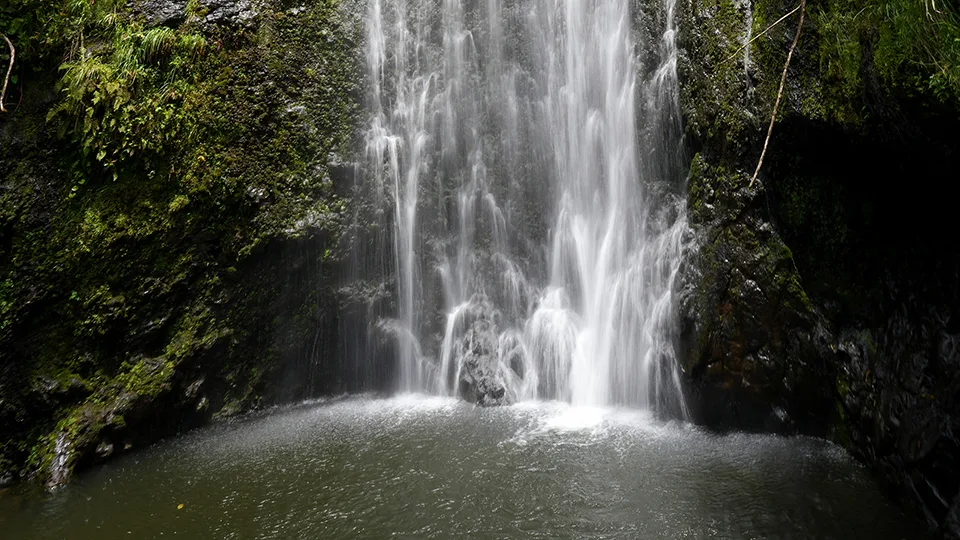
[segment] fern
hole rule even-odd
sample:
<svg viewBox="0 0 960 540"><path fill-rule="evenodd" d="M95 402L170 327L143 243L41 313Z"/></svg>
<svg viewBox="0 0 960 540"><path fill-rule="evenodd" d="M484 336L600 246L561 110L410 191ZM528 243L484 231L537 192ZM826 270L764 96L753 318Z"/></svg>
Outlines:
<svg viewBox="0 0 960 540"><path fill-rule="evenodd" d="M151 63L156 62L166 56L171 52L176 41L176 36L175 31L167 27L157 27L149 30L144 34L142 42L142 55L144 63Z"/></svg>

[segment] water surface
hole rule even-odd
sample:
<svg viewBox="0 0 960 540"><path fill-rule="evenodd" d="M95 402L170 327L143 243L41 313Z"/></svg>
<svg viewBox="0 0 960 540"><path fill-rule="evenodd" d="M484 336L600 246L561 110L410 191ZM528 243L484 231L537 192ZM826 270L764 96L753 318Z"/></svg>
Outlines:
<svg viewBox="0 0 960 540"><path fill-rule="evenodd" d="M119 459L81 475L76 482L50 495L22 488L0 495L0 536L5 539L216 538L585 538L917 538L917 526L882 497L866 471L836 446L816 439L750 435L716 436L685 424L663 423L631 410L577 408L557 403L523 404L506 408L482 409L444 398L408 396L386 400L358 397L302 405L203 429Z"/></svg>

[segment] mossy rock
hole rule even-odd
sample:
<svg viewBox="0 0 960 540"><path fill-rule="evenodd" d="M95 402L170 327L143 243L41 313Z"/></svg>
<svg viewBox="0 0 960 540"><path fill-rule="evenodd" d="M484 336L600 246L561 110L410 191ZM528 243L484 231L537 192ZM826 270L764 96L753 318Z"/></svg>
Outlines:
<svg viewBox="0 0 960 540"><path fill-rule="evenodd" d="M751 184L747 173L711 165L699 154L692 159L688 181L693 225L699 232L699 246L685 268L681 366L694 396L694 416L701 422L719 427L790 432L827 430L829 415L817 417L822 410L834 408L832 400L815 386L826 367L821 355L824 346L820 319L804 289L791 251L772 227L763 221L762 183Z"/></svg>
<svg viewBox="0 0 960 540"><path fill-rule="evenodd" d="M97 23L101 2L63 13L56 27L46 27L47 41L25 43L17 57L25 72L13 89L57 88L49 93L25 91L22 106L0 121L0 166L0 288L0 469L57 483L67 480L74 465L84 466L229 413L236 414L276 401L342 389L350 383L337 353L339 304L333 285L341 251L338 245L348 201L334 186L330 169L352 148L360 81L359 27L343 2L327 1L299 7L280 1L259 3L254 17L236 18L210 2L185 5L186 17L157 28L122 6L108 23ZM68 56L63 70L57 70L63 48L83 29L87 48L84 58ZM17 24L41 24L58 6L35 1L38 16ZM323 334L327 353L315 349L315 339ZM128 54L127 45L144 48L145 53Z"/></svg>

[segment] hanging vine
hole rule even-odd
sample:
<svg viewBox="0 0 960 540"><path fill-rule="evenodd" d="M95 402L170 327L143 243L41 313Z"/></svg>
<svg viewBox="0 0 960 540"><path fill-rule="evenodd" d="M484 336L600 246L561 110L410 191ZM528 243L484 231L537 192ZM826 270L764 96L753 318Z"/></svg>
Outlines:
<svg viewBox="0 0 960 540"><path fill-rule="evenodd" d="M2 90L0 93L0 112L6 113L8 112L4 105L4 100L14 63L15 59L16 50L10 39L5 34L3 37L9 47L10 53L9 63Z"/></svg>
<svg viewBox="0 0 960 540"><path fill-rule="evenodd" d="M801 0L800 7L800 18L795 36L788 53L782 74L777 96L775 101L767 134L761 155L758 162L757 167L750 181L749 185L751 188L758 176L770 141L779 106L783 93L786 81L787 73L791 59L800 37L804 20L806 0Z"/></svg>

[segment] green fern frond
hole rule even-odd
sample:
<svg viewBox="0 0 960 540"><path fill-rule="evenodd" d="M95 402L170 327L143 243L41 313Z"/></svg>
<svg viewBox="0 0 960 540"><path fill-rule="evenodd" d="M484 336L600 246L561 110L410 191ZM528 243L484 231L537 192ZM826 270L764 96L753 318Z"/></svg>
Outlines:
<svg viewBox="0 0 960 540"><path fill-rule="evenodd" d="M171 52L175 43L176 37L175 32L171 29L167 27L157 27L149 30L145 33L142 41L143 61L146 63L151 63L157 61Z"/></svg>

